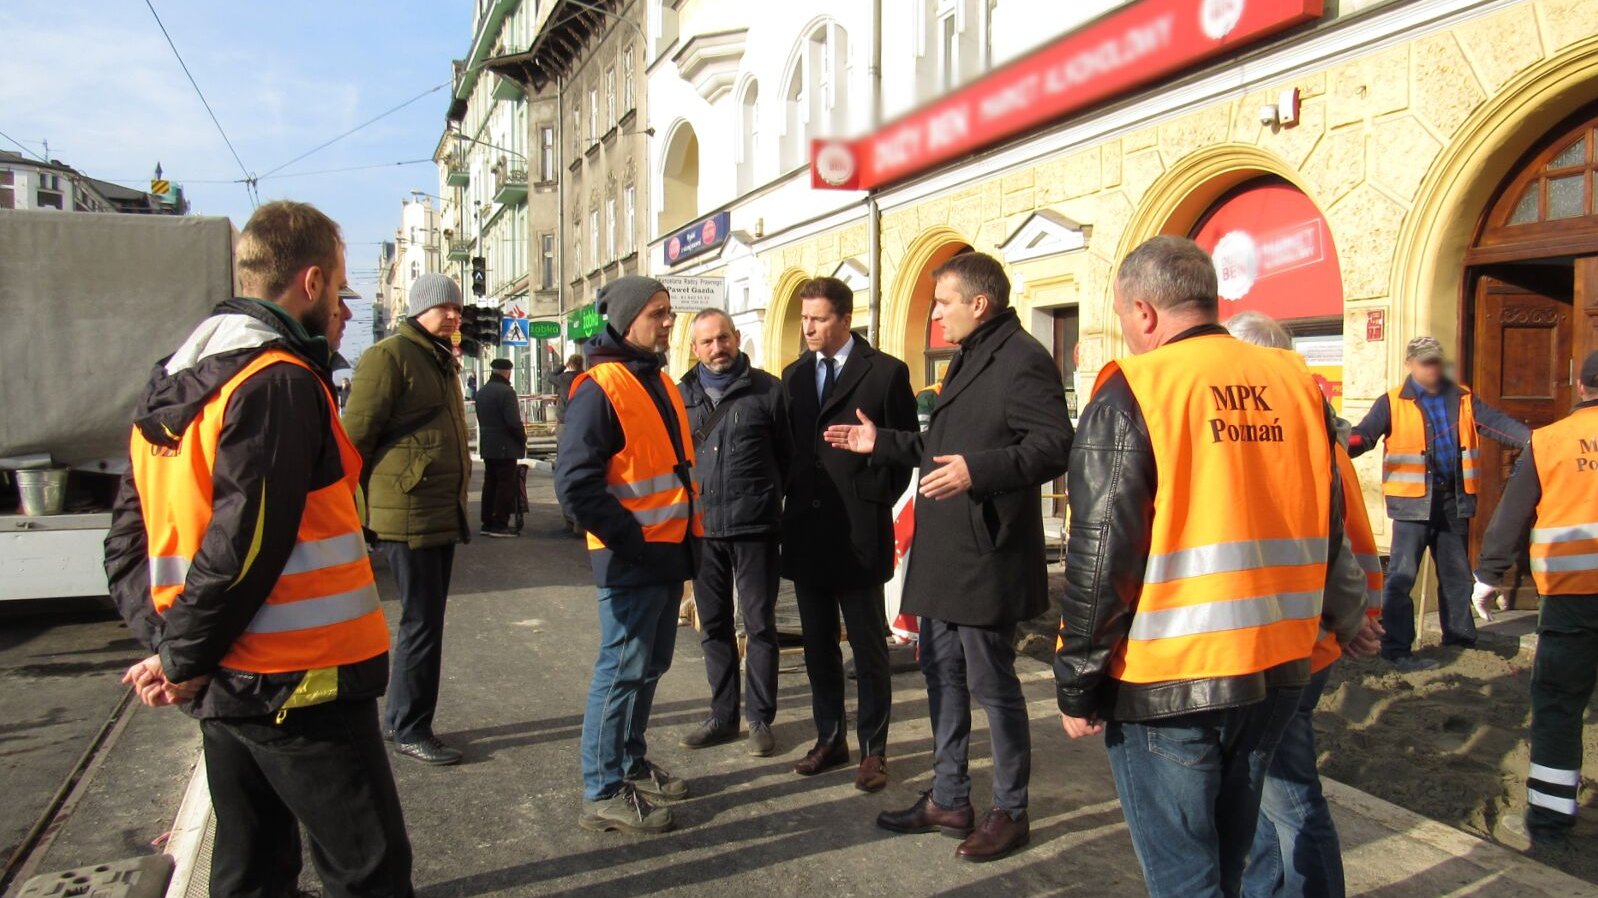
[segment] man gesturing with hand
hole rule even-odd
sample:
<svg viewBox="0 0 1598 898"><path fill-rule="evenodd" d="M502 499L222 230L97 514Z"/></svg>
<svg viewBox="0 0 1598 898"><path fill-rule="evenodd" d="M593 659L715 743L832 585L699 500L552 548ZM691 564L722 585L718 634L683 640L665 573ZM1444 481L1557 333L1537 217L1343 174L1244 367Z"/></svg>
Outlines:
<svg viewBox="0 0 1598 898"><path fill-rule="evenodd" d="M871 456L873 464L920 465L915 529L902 610L922 617L920 662L927 684L934 731L934 784L910 809L881 813L877 825L894 832L917 833L940 828L969 834L956 851L960 859L986 862L1026 845L1030 743L1026 705L1014 668L1016 625L1048 607L1042 515L1037 488L1065 472L1073 434L1060 377L1050 353L1024 330L1009 303L1010 283L998 260L979 252L957 255L934 271L934 320L960 349L947 370L927 432L880 429L863 413L857 425L834 425L824 435L834 447ZM993 808L979 821L973 812L967 768L972 696L986 710L992 734L994 761Z"/></svg>

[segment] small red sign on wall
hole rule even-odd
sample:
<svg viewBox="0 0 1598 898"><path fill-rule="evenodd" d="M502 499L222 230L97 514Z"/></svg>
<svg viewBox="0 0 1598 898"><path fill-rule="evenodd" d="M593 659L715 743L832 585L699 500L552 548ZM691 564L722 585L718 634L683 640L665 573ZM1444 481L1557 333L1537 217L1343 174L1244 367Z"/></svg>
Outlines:
<svg viewBox="0 0 1598 898"><path fill-rule="evenodd" d="M1372 310L1366 312L1366 333L1365 338L1367 342L1379 342L1384 340L1385 322L1385 310Z"/></svg>

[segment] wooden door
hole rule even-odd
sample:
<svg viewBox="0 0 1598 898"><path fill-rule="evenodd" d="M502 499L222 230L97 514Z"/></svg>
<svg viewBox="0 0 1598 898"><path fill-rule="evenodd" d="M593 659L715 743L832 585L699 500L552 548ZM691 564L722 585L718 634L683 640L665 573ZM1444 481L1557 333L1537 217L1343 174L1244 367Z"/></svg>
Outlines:
<svg viewBox="0 0 1598 898"><path fill-rule="evenodd" d="M1480 399L1535 429L1561 418L1572 408L1575 328L1568 267L1518 267L1494 269L1478 277L1477 288L1473 388ZM1471 528L1473 558L1519 452L1504 448L1488 437L1481 440L1481 474L1476 515ZM1504 584L1518 607L1536 608L1535 590L1523 565L1517 565Z"/></svg>

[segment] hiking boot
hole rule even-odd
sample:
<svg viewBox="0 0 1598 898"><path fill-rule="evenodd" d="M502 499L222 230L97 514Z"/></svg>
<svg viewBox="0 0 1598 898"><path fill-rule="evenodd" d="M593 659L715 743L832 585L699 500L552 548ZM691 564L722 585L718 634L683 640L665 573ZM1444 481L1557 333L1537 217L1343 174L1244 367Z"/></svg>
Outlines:
<svg viewBox="0 0 1598 898"><path fill-rule="evenodd" d="M631 785L627 785L611 797L594 801L583 801L579 824L582 829L597 832L617 831L630 834L660 834L672 829L673 821L669 809L655 807Z"/></svg>
<svg viewBox="0 0 1598 898"><path fill-rule="evenodd" d="M659 801L672 801L684 799L689 796L689 788L686 781L673 776L658 765L646 759L643 763L644 769L627 777L628 785L648 799Z"/></svg>
<svg viewBox="0 0 1598 898"><path fill-rule="evenodd" d="M1440 665L1435 659L1423 658L1412 655L1403 655L1384 659L1388 663L1400 673L1413 673L1437 669Z"/></svg>
<svg viewBox="0 0 1598 898"><path fill-rule="evenodd" d="M768 757L775 753L775 741L769 726L764 723L750 724L747 743L749 755L753 757Z"/></svg>
<svg viewBox="0 0 1598 898"><path fill-rule="evenodd" d="M737 740L740 735L736 722L729 724L710 718L705 721L697 728L682 738L680 742L681 747L691 749L701 749L729 743Z"/></svg>

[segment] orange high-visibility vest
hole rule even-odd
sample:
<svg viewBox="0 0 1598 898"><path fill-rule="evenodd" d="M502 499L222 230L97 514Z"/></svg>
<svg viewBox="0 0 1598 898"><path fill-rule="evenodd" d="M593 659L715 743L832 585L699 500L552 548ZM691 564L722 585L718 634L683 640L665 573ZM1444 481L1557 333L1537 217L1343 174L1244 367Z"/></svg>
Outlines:
<svg viewBox="0 0 1598 898"><path fill-rule="evenodd" d="M1540 595L1598 595L1598 406L1578 409L1562 420L1533 431L1530 441L1541 493L1529 542L1530 567Z"/></svg>
<svg viewBox="0 0 1598 898"><path fill-rule="evenodd" d="M1428 494L1429 482L1425 417L1418 401L1402 398L1403 384L1387 392L1391 419L1391 429L1384 442L1383 477L1383 493L1388 496L1420 499ZM1470 390L1460 384L1457 442L1460 448L1460 469L1464 492L1475 496L1479 480L1479 442Z"/></svg>
<svg viewBox="0 0 1598 898"><path fill-rule="evenodd" d="M1124 682L1147 683L1247 675L1308 657L1317 638L1326 574L1330 520L1332 457L1322 394L1295 353L1249 345L1225 335L1192 337L1109 365L1099 378L1122 371L1147 421L1157 473L1150 551L1128 635L1110 658L1110 675Z"/></svg>
<svg viewBox="0 0 1598 898"><path fill-rule="evenodd" d="M1338 467L1345 506L1345 531L1356 559L1364 572L1366 580L1365 605L1367 617L1377 617L1381 614L1384 580L1380 556L1356 472L1350 457L1341 445L1335 445L1334 454ZM1342 652L1335 634L1323 629L1311 656L1311 671L1319 672L1338 659Z"/></svg>
<svg viewBox="0 0 1598 898"><path fill-rule="evenodd" d="M339 447L343 478L307 495L294 547L279 578L247 628L220 662L224 668L263 674L324 671L370 659L388 651L388 634L367 552L356 500L362 462L336 415L337 403L328 391L329 425ZM152 601L162 614L181 597L190 567L201 546L212 518L213 469L231 395L250 377L275 364L293 364L311 370L307 364L287 351L273 349L261 353L228 381L188 425L176 450L150 443L135 426L130 445L133 476L143 507ZM246 556L240 579L256 560L253 551ZM336 690L336 678L320 677L323 687Z"/></svg>
<svg viewBox="0 0 1598 898"><path fill-rule="evenodd" d="M621 362L606 362L589 369L572 382L571 397L585 380L591 379L603 390L614 409L624 432L624 447L609 460L606 474L608 491L635 517L647 542L680 543L691 533L696 536L703 536L702 517L697 504L698 482L690 489L680 472L676 449L657 406L644 384ZM677 387L663 371L659 373L676 416L684 457L691 478L695 458L687 412ZM591 532L586 536L589 550L606 548L600 538Z"/></svg>

